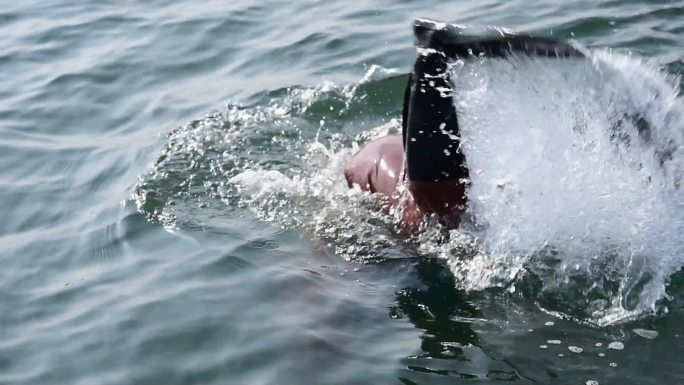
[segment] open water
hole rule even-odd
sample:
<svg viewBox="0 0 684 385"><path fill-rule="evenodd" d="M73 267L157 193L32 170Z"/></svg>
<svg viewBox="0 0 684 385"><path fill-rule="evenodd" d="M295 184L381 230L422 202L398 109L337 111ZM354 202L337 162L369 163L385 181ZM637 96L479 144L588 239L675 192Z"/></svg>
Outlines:
<svg viewBox="0 0 684 385"><path fill-rule="evenodd" d="M684 384L684 101L681 95L684 66L684 2L654 0L574 1L248 1L27 1L6 2L0 9L0 257L0 384L438 384L507 382L553 384ZM494 25L573 40L589 52L589 61L527 59L456 62L454 102L462 118L463 147L471 170L470 209L465 226L449 233L432 224L415 236L402 233L392 212L377 210L378 198L347 189L341 173L345 161L367 140L398 129L405 83L415 56L411 24L418 16L471 25Z"/></svg>

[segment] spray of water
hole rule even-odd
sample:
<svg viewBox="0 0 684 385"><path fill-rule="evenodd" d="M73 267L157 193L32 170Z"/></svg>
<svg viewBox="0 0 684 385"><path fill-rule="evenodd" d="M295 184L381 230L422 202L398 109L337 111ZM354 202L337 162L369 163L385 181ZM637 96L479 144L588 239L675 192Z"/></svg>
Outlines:
<svg viewBox="0 0 684 385"><path fill-rule="evenodd" d="M347 188L342 169L360 145L375 137L398 132L401 123L395 118L401 106L393 104L391 111L377 110L377 84L382 83L382 89L395 88L398 95L404 82L401 77L388 78L394 71L372 66L359 84L340 86L328 83L312 88L295 88L271 92L266 105L243 106L233 105L172 131L167 143L152 170L141 177L133 197L140 211L150 219L171 228L205 229L228 209L246 208L259 218L285 228L297 229L328 246L342 257L363 262L405 257L401 250L406 246L396 240L396 222L384 199ZM370 129L366 129L368 111L374 109L380 116L381 124L372 124Z"/></svg>
<svg viewBox="0 0 684 385"><path fill-rule="evenodd" d="M470 205L467 222L444 242L443 231L437 225L410 239L399 233L398 214L384 208L383 199L347 188L342 171L347 159L367 140L400 130L399 116L405 79L374 66L359 84L348 86L325 84L316 88L280 90L268 95L267 102L248 107L229 105L223 110L174 130L153 169L141 178L133 197L142 213L166 226L183 228L204 226L224 211L247 209L259 218L285 228L294 228L322 241L342 257L364 262L426 255L445 259L463 288L472 291L498 287L521 291L547 311L597 324L609 324L667 309L659 304L668 298L666 287L669 277L684 264L684 203L680 187L684 163L684 114L675 81L642 60L603 52L584 62L520 58L454 64L454 99L462 130L462 146L471 172Z"/></svg>
<svg viewBox="0 0 684 385"><path fill-rule="evenodd" d="M598 52L591 61L540 60L524 58L455 64L455 102L462 125L463 147L471 173L472 185L469 192L471 227L461 231L455 242L463 242L463 236L478 246L478 251L466 259L445 255L445 246L438 246L466 288L477 290L497 284L514 290L516 282L531 275L541 280L540 302L553 310L601 324L614 323L657 310L657 301L666 297L667 278L684 264L684 196L680 188L684 159L683 155L684 111L676 93L675 81L664 76L655 68L637 59Z"/></svg>

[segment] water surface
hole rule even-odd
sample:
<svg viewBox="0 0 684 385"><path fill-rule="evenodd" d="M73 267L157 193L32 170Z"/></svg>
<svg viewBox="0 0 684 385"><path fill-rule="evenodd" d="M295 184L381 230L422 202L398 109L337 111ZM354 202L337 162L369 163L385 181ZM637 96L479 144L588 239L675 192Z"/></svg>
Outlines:
<svg viewBox="0 0 684 385"><path fill-rule="evenodd" d="M498 1L445 3L436 1L298 2L71 2L57 1L7 3L0 12L0 147L1 260L0 287L0 384L190 384L301 384L428 384L513 381L528 383L670 384L684 382L682 239L684 216L680 186L683 167L681 75L684 71L684 4L680 1ZM464 148L474 169L471 226L446 235L434 226L417 238L400 233L391 214L376 210L378 199L346 189L340 170L356 148L375 136L398 130L404 84L415 56L410 25L415 17L432 17L451 22L498 25L577 41L591 51L591 63L533 61L489 62L458 67L456 105L464 116ZM645 141L639 134L639 116L649 120L653 137Z"/></svg>

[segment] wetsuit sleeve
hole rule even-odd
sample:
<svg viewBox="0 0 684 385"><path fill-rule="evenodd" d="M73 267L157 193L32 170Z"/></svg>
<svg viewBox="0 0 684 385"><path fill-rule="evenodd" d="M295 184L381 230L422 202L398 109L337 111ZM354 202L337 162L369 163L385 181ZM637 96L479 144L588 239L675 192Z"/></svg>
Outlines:
<svg viewBox="0 0 684 385"><path fill-rule="evenodd" d="M479 31L455 25L439 23L419 18L413 25L418 47L418 55L406 88L403 111L402 134L406 156L406 178L411 181L438 182L460 180L469 176L465 158L460 148L460 135L457 116L453 100L453 89L451 64L456 60L466 60L483 57L504 58L517 54L557 58L585 58L584 54L575 46L555 39L514 33L500 28L489 28Z"/></svg>

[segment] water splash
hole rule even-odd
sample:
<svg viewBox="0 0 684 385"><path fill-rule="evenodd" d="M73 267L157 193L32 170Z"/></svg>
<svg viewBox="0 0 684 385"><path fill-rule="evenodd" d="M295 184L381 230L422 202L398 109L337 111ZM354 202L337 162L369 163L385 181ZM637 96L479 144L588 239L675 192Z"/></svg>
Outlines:
<svg viewBox="0 0 684 385"><path fill-rule="evenodd" d="M599 324L613 323L656 311L658 301L667 297L666 288L668 277L684 265L684 202L680 187L684 163L683 145L684 110L677 94L676 82L641 60L599 51L591 61L518 59L508 61L492 60L456 65L455 99L462 126L463 147L471 172L472 186L469 190L471 229L462 231L478 243L479 252L467 259L447 256L454 271L468 289L478 289L499 285L515 289L514 283L531 276L541 280L541 290L535 294L544 307Z"/></svg>
<svg viewBox="0 0 684 385"><path fill-rule="evenodd" d="M286 228L295 228L323 242L344 258L366 262L380 258L406 257L400 250L404 245L396 241L396 220L383 199L347 187L342 171L347 160L364 143L374 137L398 132L401 123L395 118L401 107L398 103L371 122L358 112L378 111L377 99L389 90L399 96L404 83L404 76L385 77L393 71L373 66L358 84L339 86L329 83L313 88L294 88L269 93L267 105L244 106L230 105L222 110L170 132L168 142L151 171L142 176L133 197L140 210L151 220L173 228L205 228L211 217L219 216L227 208L246 208L259 218ZM369 122L373 129L364 129Z"/></svg>
<svg viewBox="0 0 684 385"><path fill-rule="evenodd" d="M663 309L657 305L668 297L666 287L669 276L683 265L684 204L680 190L683 169L684 117L675 80L640 60L600 51L588 62L517 59L509 61L487 60L472 64L456 63L455 100L462 128L463 146L471 172L472 186L468 192L471 205L465 227L450 232L448 242L444 242L444 231L435 225L410 240L399 232L398 217L379 197L347 189L341 169L352 154L370 139L400 130L400 114L406 77L390 75L392 71L373 66L358 84L340 86L328 83L314 88L294 88L270 92L252 106L228 105L222 110L174 130L152 170L141 177L133 198L148 219L176 228L211 228L225 212L246 209L259 218L285 228L295 228L322 242L343 258L365 262L425 255L444 258L463 288L474 291L500 286L536 301L547 313L601 325L623 321Z"/></svg>

